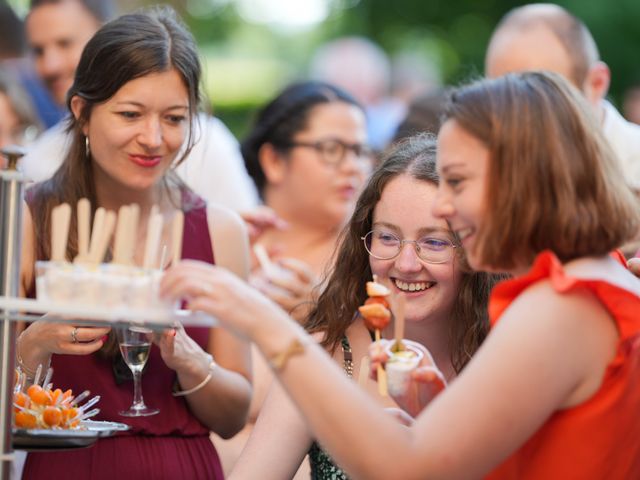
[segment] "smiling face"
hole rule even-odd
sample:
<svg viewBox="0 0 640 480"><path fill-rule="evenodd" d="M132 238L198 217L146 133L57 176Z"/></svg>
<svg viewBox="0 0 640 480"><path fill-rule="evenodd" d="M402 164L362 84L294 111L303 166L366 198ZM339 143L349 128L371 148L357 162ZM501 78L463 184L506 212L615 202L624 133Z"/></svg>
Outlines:
<svg viewBox="0 0 640 480"><path fill-rule="evenodd" d="M382 281L389 280L395 290L404 292L406 296L406 321L411 322L448 320L456 295L461 276L453 253L450 261L439 264L429 264L419 259L412 244L405 243L399 255L392 260L380 260L369 256L371 269ZM437 188L434 184L414 178L406 174L402 174L389 181L383 191L380 199L374 210L372 228L388 231L403 239L416 240L427 235L447 241L451 241L452 237L446 222L433 216L431 209L437 193Z"/></svg>
<svg viewBox="0 0 640 480"><path fill-rule="evenodd" d="M438 136L437 163L441 181L433 211L434 215L444 221L448 221L451 228L459 236L469 264L475 270L483 270L482 260L479 256L476 242L480 226L485 213L485 187L489 161L489 151L484 144L461 127L453 120L448 120L442 127Z"/></svg>
<svg viewBox="0 0 640 480"><path fill-rule="evenodd" d="M79 1L69 0L56 3L40 5L32 10L27 17L25 26L28 40L34 58L36 71L50 92L55 102L62 106L65 102L66 95L73 83L76 68L79 62L83 48L99 27L99 22Z"/></svg>
<svg viewBox="0 0 640 480"><path fill-rule="evenodd" d="M92 160L97 184L109 184L119 188L141 191L155 186L173 162L186 136L188 128L189 100L188 92L180 75L173 69L165 72L152 74L132 80L123 85L109 100L93 107L88 121L83 127L83 132L89 139ZM78 97L73 97L72 108L77 119L84 102Z"/></svg>
<svg viewBox="0 0 640 480"><path fill-rule="evenodd" d="M279 190L281 198L296 199L294 203L288 202L293 216L302 215L306 217L313 214L316 218L326 220L327 224L335 226L343 223L352 210L370 167L369 161L356 157L353 151L348 150L343 161L337 165L327 164L323 159L321 152L307 146L299 146L288 149L286 153L279 154L279 173L272 177L265 191L265 196L268 205L270 191ZM349 145L366 145L366 125L364 113L356 106L343 102L333 102L317 105L310 110L306 128L292 136L292 143L314 143L327 140L337 140Z"/></svg>

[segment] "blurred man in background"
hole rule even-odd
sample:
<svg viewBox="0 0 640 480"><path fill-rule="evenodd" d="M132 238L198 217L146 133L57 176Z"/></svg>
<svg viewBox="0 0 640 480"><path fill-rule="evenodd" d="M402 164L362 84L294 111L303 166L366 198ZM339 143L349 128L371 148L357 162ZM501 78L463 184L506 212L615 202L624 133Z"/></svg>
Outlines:
<svg viewBox="0 0 640 480"><path fill-rule="evenodd" d="M391 59L381 47L366 37L349 36L335 39L323 45L315 52L311 61L309 74L311 78L333 84L352 94L365 108L367 115L368 143L376 151L383 151L392 139L399 125L406 115L410 104L416 97L429 94L439 89L441 84L439 70L428 56L411 50L397 51Z"/></svg>
<svg viewBox="0 0 640 480"><path fill-rule="evenodd" d="M600 60L599 53L593 37L582 22L560 6L549 4L532 4L513 9L504 16L496 28L490 40L485 59L485 72L488 77L496 77L511 72L534 70L552 71L562 75L581 91L592 106L605 135L617 154L629 183L640 192L640 126L627 122L605 98L609 87L611 73L606 64Z"/></svg>
<svg viewBox="0 0 640 480"><path fill-rule="evenodd" d="M32 124L35 128L30 128L23 140L28 143L35 139L35 135L41 125L48 127L52 126L62 118L59 106L55 104L35 71L34 65L31 59L27 57L27 46L24 23L5 0L0 0L0 57L0 67L6 82L19 84L17 88L12 86L11 91L25 90L28 96L26 100L21 99L19 103L31 104L35 110L36 118Z"/></svg>
<svg viewBox="0 0 640 480"><path fill-rule="evenodd" d="M32 0L30 10L25 23L28 42L33 57L36 70L54 100L60 108L66 111L66 95L74 80L75 71L84 46L102 24L114 17L115 7L111 1L97 0Z"/></svg>

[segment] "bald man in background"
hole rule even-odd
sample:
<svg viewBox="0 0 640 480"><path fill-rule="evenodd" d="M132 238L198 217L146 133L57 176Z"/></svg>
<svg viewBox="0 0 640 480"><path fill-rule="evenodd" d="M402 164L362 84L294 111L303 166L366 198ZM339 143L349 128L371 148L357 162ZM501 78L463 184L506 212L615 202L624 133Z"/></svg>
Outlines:
<svg viewBox="0 0 640 480"><path fill-rule="evenodd" d="M492 34L485 58L485 75L491 78L514 72L536 70L548 70L562 75L581 91L593 109L606 137L617 154L626 177L633 188L640 193L640 127L625 120L605 98L609 88L611 74L607 65L601 61L595 41L583 22L561 7L553 4L532 4L513 9L504 16Z"/></svg>

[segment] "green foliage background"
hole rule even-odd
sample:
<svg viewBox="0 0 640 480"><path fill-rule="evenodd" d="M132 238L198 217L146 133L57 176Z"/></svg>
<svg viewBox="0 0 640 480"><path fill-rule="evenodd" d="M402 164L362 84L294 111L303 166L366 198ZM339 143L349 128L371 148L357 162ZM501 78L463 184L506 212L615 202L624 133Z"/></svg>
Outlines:
<svg viewBox="0 0 640 480"><path fill-rule="evenodd" d="M186 5L178 5L201 45L213 45L218 54L232 55L234 45L240 45L245 54L251 50L254 58L270 58L273 63L269 78L253 78L254 82L262 83L261 95L234 102L217 102L215 88L210 92L218 112L239 135L243 131L247 116L253 108L264 101L286 82L305 75L309 58L316 47L324 41L343 35L363 35L377 42L390 54L402 50L422 52L439 63L446 83L454 84L482 74L484 52L491 33L498 20L511 8L528 3L504 0L335 0L333 12L326 21L312 31L292 35L274 32L266 27L246 24L229 4L197 19L189 14ZM602 58L612 69L611 99L619 106L624 89L633 84L640 83L640 0L566 0L554 2L570 10L584 21L594 36Z"/></svg>
<svg viewBox="0 0 640 480"><path fill-rule="evenodd" d="M205 67L205 88L218 115L227 122L236 134L242 135L251 112L270 98L278 89L291 80L305 77L309 60L317 46L325 41L344 35L363 35L380 44L390 54L410 49L436 61L442 71L444 83L454 84L482 74L484 52L491 32L500 18L511 8L528 3L510 0L329 0L331 12L326 20L310 31L286 32L246 22L238 13L233 0L173 0L168 2L176 8L191 28L202 50ZM640 82L640 0L561 0L554 2L565 7L582 19L593 34L603 59L612 69L611 100L619 106L624 89ZM116 0L122 12L160 2L149 0ZM13 6L24 13L29 0L8 0Z"/></svg>

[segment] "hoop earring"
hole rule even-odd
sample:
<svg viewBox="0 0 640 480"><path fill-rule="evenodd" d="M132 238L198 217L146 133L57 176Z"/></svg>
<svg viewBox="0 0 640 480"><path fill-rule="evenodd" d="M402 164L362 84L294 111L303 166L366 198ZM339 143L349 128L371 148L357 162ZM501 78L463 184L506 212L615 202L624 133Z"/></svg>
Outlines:
<svg viewBox="0 0 640 480"><path fill-rule="evenodd" d="M87 159L90 159L90 145L88 136L85 136L85 154Z"/></svg>

